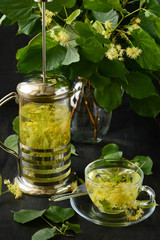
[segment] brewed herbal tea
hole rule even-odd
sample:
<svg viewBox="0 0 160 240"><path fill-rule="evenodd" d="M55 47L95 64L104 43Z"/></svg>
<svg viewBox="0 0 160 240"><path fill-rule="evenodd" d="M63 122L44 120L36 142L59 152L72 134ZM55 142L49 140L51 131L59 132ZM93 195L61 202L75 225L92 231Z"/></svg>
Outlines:
<svg viewBox="0 0 160 240"><path fill-rule="evenodd" d="M88 178L86 178L86 183L89 194L90 197L94 204L101 210L105 212L107 212L114 213L114 209L115 210L120 212L126 209L131 208L138 195L139 186L139 182L141 178L139 174L133 170L131 169L120 167L113 167L111 168L102 168L93 170L88 174Z"/></svg>
<svg viewBox="0 0 160 240"><path fill-rule="evenodd" d="M20 111L20 142L24 145L36 149L51 149L60 147L66 145L70 140L70 113L68 107L62 104L52 103L39 104L37 103L30 103L23 106Z"/></svg>

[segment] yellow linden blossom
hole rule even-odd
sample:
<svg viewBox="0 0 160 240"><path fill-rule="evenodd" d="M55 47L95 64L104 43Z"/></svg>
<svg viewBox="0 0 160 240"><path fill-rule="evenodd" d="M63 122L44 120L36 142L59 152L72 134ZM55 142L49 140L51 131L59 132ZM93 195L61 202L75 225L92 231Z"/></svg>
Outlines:
<svg viewBox="0 0 160 240"><path fill-rule="evenodd" d="M138 25L139 24L141 23L141 19L140 18L136 18L135 21Z"/></svg>
<svg viewBox="0 0 160 240"><path fill-rule="evenodd" d="M139 220L143 215L144 212L142 208L137 209L139 208L135 209L132 214L132 210L130 211L131 210L126 210L125 213L128 220L129 222L130 220L130 222Z"/></svg>
<svg viewBox="0 0 160 240"><path fill-rule="evenodd" d="M106 53L105 51L105 56L110 60L119 59L117 60L123 61L123 59L124 49L122 49L120 44L115 45L113 44L112 43L110 48Z"/></svg>
<svg viewBox="0 0 160 240"><path fill-rule="evenodd" d="M10 183L10 180L6 180L5 178L4 183L5 184L6 184L9 191L13 194L14 194L15 198L16 199L21 197L22 196L22 192L20 188L19 187L18 183L15 182L14 184Z"/></svg>
<svg viewBox="0 0 160 240"><path fill-rule="evenodd" d="M142 50L137 47L133 47L135 46L131 47L128 47L126 50L126 55L132 59L136 59L142 52Z"/></svg>
<svg viewBox="0 0 160 240"><path fill-rule="evenodd" d="M71 183L71 190L72 192L76 189L78 185L77 186L77 181L75 181Z"/></svg>
<svg viewBox="0 0 160 240"><path fill-rule="evenodd" d="M70 36L64 31L60 31L58 35L61 42L64 43L68 42L70 40Z"/></svg>
<svg viewBox="0 0 160 240"><path fill-rule="evenodd" d="M57 33L55 33L54 29L53 32L52 30L50 35L53 39L54 38L55 41L59 42L63 45L67 43L70 39L69 33L68 35L65 31L62 30Z"/></svg>
<svg viewBox="0 0 160 240"><path fill-rule="evenodd" d="M139 29L140 28L138 24L136 23L135 22L132 26L133 30Z"/></svg>
<svg viewBox="0 0 160 240"><path fill-rule="evenodd" d="M46 10L45 13L45 20L46 26L49 26L51 24L52 20L52 18L55 14L53 12Z"/></svg>
<svg viewBox="0 0 160 240"><path fill-rule="evenodd" d="M105 28L107 29L112 27L112 21L111 23L108 19L106 22L105 20Z"/></svg>

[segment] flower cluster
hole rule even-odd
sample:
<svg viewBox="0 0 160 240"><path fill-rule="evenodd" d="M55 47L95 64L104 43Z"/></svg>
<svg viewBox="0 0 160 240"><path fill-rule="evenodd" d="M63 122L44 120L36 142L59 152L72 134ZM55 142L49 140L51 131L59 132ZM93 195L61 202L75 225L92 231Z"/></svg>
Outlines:
<svg viewBox="0 0 160 240"><path fill-rule="evenodd" d="M142 50L137 47L131 46L133 47L127 47L126 51L126 55L130 58L132 59L136 59L142 52Z"/></svg>
<svg viewBox="0 0 160 240"><path fill-rule="evenodd" d="M15 199L22 197L20 196L22 196L22 192L20 188L19 187L18 183L15 182L13 185L10 181L11 180L6 180L5 178L4 183L5 185L6 183L9 193L10 191L13 195L14 193Z"/></svg>
<svg viewBox="0 0 160 240"><path fill-rule="evenodd" d="M109 60L113 60L116 59L122 61L124 60L123 55L125 52L127 56L132 59L136 59L142 52L142 50L137 47L131 46L133 47L127 47L126 49L122 49L121 45L120 44L114 45L113 42L110 46L110 47L106 53L105 51L105 55Z"/></svg>
<svg viewBox="0 0 160 240"><path fill-rule="evenodd" d="M70 39L71 41L71 39L68 33L65 31L64 30L56 31L53 29L49 32L51 32L50 35L54 40L58 42L62 45L65 45Z"/></svg>
<svg viewBox="0 0 160 240"><path fill-rule="evenodd" d="M114 45L113 42L110 46L109 50L106 52L105 51L105 56L110 60L116 59L122 61L123 61L124 48L123 50L120 44Z"/></svg>
<svg viewBox="0 0 160 240"><path fill-rule="evenodd" d="M144 214L144 210L142 208L138 208L137 206L137 208L133 210L134 209L128 210L126 210L125 213L126 216L128 221L132 222L135 221L139 220L143 215Z"/></svg>

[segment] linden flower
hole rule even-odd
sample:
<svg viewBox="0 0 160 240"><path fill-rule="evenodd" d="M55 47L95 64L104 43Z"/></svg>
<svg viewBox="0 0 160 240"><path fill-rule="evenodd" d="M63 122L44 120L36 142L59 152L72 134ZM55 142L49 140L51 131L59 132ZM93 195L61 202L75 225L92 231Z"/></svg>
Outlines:
<svg viewBox="0 0 160 240"><path fill-rule="evenodd" d="M58 35L61 42L64 43L68 42L70 40L70 36L64 31L60 31Z"/></svg>
<svg viewBox="0 0 160 240"><path fill-rule="evenodd" d="M77 186L77 181L75 181L71 183L71 190L72 192L76 189L78 185Z"/></svg>
<svg viewBox="0 0 160 240"><path fill-rule="evenodd" d="M53 12L46 10L45 15L45 20L46 26L49 26L51 24L52 20L52 18L55 14Z"/></svg>
<svg viewBox="0 0 160 240"><path fill-rule="evenodd" d="M137 47L133 47L135 46L131 47L128 47L126 50L126 55L132 59L136 59L142 52L142 50Z"/></svg>
<svg viewBox="0 0 160 240"><path fill-rule="evenodd" d="M18 183L14 182L16 183L12 184L11 185L10 180L6 180L5 178L4 183L5 184L6 184L9 191L13 194L14 194L15 198L16 199L21 197L22 196L22 192L20 188L19 187Z"/></svg>
<svg viewBox="0 0 160 240"><path fill-rule="evenodd" d="M133 30L139 29L140 28L138 24L136 23L135 22L132 26Z"/></svg>
<svg viewBox="0 0 160 240"><path fill-rule="evenodd" d="M106 22L105 20L105 28L107 29L112 27L112 21L111 23L108 19Z"/></svg>
<svg viewBox="0 0 160 240"><path fill-rule="evenodd" d="M133 212L132 214L130 210L126 210L125 213L128 220L129 222L130 220L130 222L139 220L142 216L144 212L142 208L141 208L134 210L134 215Z"/></svg>
<svg viewBox="0 0 160 240"><path fill-rule="evenodd" d="M111 48L106 52L105 51L105 56L110 60L117 59L121 61L123 61L123 58L124 50L122 49L120 44L114 45L115 44L111 44Z"/></svg>
<svg viewBox="0 0 160 240"><path fill-rule="evenodd" d="M141 23L141 19L140 18L136 18L135 21L138 25L139 24Z"/></svg>

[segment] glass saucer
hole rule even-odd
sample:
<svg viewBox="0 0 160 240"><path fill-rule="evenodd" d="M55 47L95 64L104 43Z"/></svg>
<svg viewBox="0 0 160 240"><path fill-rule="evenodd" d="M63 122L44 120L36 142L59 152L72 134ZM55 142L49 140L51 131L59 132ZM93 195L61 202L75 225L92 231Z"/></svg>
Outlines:
<svg viewBox="0 0 160 240"><path fill-rule="evenodd" d="M148 208L143 209L144 211L143 217L139 219L140 220L130 222L130 221L127 220L126 216L123 212L118 214L109 214L103 213L100 211L99 211L97 207L93 204L88 195L79 197L73 198L71 198L70 201L72 207L75 211L77 213L82 217L91 222L99 225L115 227L122 227L132 225L140 222L145 220L146 219L150 216L151 216L155 209L155 206Z"/></svg>

